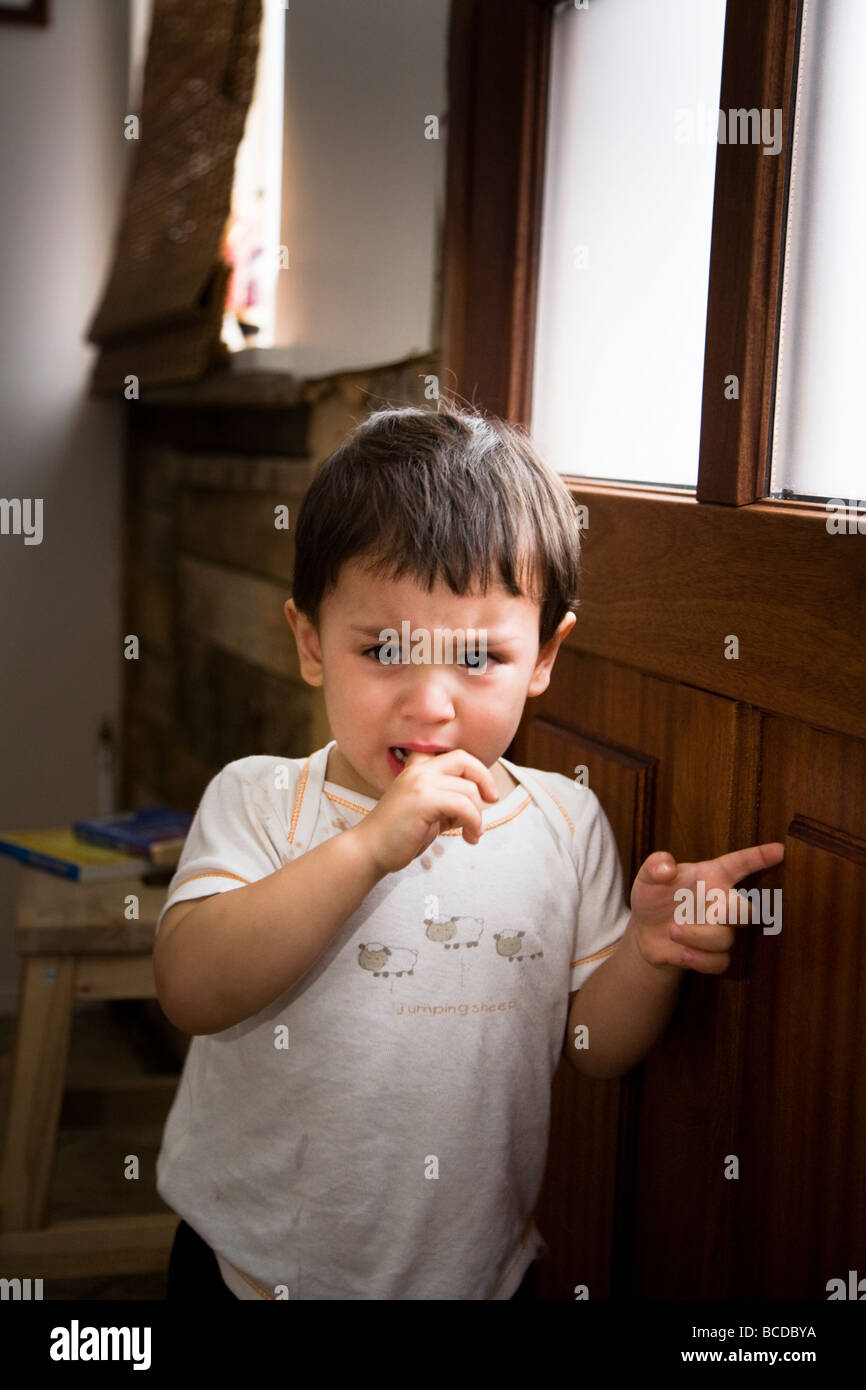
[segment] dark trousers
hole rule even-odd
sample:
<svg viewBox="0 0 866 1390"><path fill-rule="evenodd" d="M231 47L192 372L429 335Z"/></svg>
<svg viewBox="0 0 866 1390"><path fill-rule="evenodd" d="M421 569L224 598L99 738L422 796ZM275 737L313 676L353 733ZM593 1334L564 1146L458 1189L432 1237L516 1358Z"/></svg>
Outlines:
<svg viewBox="0 0 866 1390"><path fill-rule="evenodd" d="M239 1301L223 1280L216 1257L211 1249L182 1218L178 1225L170 1256L167 1279L166 1299L187 1301L191 1299L234 1303ZM535 1301L535 1264L530 1264L521 1284L513 1296L511 1301Z"/></svg>

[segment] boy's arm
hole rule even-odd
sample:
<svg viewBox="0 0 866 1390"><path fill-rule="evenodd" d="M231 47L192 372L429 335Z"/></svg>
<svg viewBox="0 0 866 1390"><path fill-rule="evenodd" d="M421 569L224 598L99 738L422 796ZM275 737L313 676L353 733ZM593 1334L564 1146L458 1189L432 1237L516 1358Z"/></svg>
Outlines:
<svg viewBox="0 0 866 1390"><path fill-rule="evenodd" d="M584 1074L604 1080L625 1074L649 1051L667 1027L674 1010L683 968L718 976L729 968L736 925L742 925L742 902L734 886L742 879L783 862L784 844L769 842L728 852L711 861L677 863L667 851L655 851L641 864L630 894L631 914L617 947L590 976L570 1003L567 1034L573 1040L575 1027L586 1025L589 1047L567 1052L571 1061Z"/></svg>
<svg viewBox="0 0 866 1390"><path fill-rule="evenodd" d="M153 961L158 1000L167 1016L179 1029L194 1035L220 1032L254 1015L292 987L309 970L347 920L383 876L355 827L337 834L261 880L198 900L184 916L166 914L155 942Z"/></svg>
<svg viewBox="0 0 866 1390"><path fill-rule="evenodd" d="M652 966L643 958L637 946L632 916L615 950L594 971L579 990L570 994L563 1054L580 1073L594 1079L611 1079L624 1075L643 1058L667 1028L675 1007L683 969L675 965ZM588 1046L575 1049L575 1028L586 1025Z"/></svg>

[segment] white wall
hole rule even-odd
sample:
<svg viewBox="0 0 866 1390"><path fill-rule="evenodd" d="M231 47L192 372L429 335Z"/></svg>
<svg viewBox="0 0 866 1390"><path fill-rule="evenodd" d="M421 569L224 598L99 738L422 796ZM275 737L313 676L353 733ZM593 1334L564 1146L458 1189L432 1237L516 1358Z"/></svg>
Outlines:
<svg viewBox="0 0 866 1390"><path fill-rule="evenodd" d="M275 342L285 347L278 364L300 375L383 364L428 351L432 345L436 203L444 204L447 87L446 70L449 0L292 0L285 17L286 42L282 241L289 249L290 267L279 274ZM430 113L441 117L439 141L424 139L424 117Z"/></svg>
<svg viewBox="0 0 866 1390"><path fill-rule="evenodd" d="M0 314L2 318L2 366L0 370L0 497L43 498L42 544L25 546L23 536L0 534L0 630L2 634L0 827L8 829L58 825L98 809L94 754L98 727L104 715L119 729L120 557L123 403L85 397L88 371L96 350L82 340L107 274L132 144L122 138L122 117L128 111L128 0L53 0L47 28L0 24ZM17 867L0 856L0 1012L14 1010L17 960L12 947L12 918Z"/></svg>

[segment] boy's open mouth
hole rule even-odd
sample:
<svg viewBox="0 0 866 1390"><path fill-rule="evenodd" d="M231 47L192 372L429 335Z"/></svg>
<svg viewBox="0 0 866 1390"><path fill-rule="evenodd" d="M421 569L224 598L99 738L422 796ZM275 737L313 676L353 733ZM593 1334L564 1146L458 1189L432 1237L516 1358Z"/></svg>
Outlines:
<svg viewBox="0 0 866 1390"><path fill-rule="evenodd" d="M413 749L396 746L391 746L388 751L390 756L400 765L404 765ZM437 756L449 750L446 749L431 749L430 751L433 756Z"/></svg>

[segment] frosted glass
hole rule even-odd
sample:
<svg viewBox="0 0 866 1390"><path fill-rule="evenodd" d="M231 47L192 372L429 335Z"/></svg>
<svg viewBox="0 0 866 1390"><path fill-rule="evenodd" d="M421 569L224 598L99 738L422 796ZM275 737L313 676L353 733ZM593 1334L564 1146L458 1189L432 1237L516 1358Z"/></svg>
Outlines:
<svg viewBox="0 0 866 1390"><path fill-rule="evenodd" d="M862 426L863 385L866 374L866 261L863 254L866 202L863 143L866 126L866 85L862 80L866 49L866 5L845 0L807 0L804 5L785 257L770 491L778 496L784 487L796 495L866 500L866 468Z"/></svg>
<svg viewBox="0 0 866 1390"><path fill-rule="evenodd" d="M531 430L545 458L561 472L615 480L695 486L697 478L707 294L725 9L725 0L592 0L585 10L567 5L554 14L540 257Z"/></svg>

